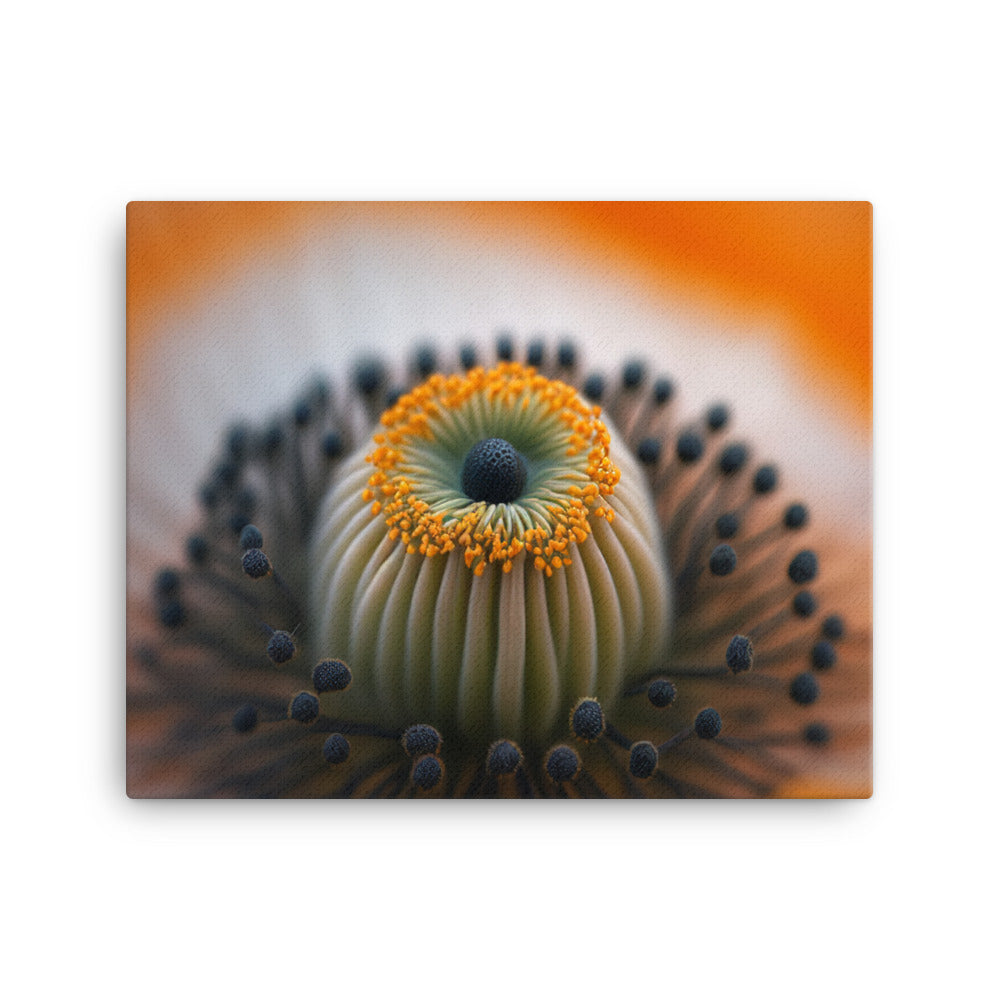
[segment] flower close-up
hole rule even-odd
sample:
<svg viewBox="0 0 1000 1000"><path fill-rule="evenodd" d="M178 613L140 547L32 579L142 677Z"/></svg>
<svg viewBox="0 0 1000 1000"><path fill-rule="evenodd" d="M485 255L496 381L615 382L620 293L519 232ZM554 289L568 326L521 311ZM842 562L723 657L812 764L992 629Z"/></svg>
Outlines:
<svg viewBox="0 0 1000 1000"><path fill-rule="evenodd" d="M465 285L393 232L383 238L449 302L443 317L406 314L425 297L379 245L365 264L363 244L381 210L307 243L316 268L366 267L364 281L339 287L302 277L305 266L295 253L268 267L297 277L276 295L252 271L247 297L162 311L149 323L130 298L130 325L169 331L130 342L130 437L128 673L128 783L132 796L239 797L756 797L870 794L870 470L834 420L800 409L767 359L684 332L660 339L654 317L626 318L648 331L630 344L607 326L608 293L590 279L580 286L595 299L594 327L570 334L504 325L428 335L424 321L463 314L475 325L485 303L465 301ZM572 291L573 276L562 263L552 276L521 278L518 262L503 264L502 289L529 288L509 316ZM330 310L347 313L383 296L408 303L384 318L386 338L338 334ZM130 208L161 239L163 226L151 203ZM467 259L466 219L455 222L457 259ZM567 326L588 315L585 302L565 308ZM255 360L255 337L270 347ZM234 398L234 413L211 424Z"/></svg>

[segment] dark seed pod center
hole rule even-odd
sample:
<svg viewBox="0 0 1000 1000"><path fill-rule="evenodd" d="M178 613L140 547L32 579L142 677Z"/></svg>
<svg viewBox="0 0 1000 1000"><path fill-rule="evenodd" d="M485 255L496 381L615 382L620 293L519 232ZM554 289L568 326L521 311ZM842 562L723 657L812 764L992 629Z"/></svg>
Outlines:
<svg viewBox="0 0 1000 1000"><path fill-rule="evenodd" d="M527 470L524 459L510 443L500 438L489 438L479 442L470 449L465 459L462 472L462 490L472 501L484 501L491 504L510 503L520 497L526 484Z"/></svg>

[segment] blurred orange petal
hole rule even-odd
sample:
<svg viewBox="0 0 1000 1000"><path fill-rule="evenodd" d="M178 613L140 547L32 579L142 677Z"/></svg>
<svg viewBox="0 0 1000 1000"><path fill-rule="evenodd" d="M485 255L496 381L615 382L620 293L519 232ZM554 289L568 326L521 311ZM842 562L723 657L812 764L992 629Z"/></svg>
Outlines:
<svg viewBox="0 0 1000 1000"><path fill-rule="evenodd" d="M608 370L631 354L650 356L678 378L688 414L720 397L731 404L764 456L776 459L827 529L823 547L834 555L822 588L852 625L852 668L824 678L824 695L842 735L809 774L779 786L779 794L814 797L870 794L871 268L871 205L853 203L135 203L128 206L128 331L130 636L148 635L148 583L157 566L173 560L198 517L191 498L225 427L236 417L263 419L287 403L309 372L341 369L353 356L377 349L392 356L427 334L441 345L511 327L522 341L538 332L578 336L589 363ZM162 711L131 715L134 760L159 743L175 719ZM169 755L144 778L148 794L182 794L191 776L185 765Z"/></svg>

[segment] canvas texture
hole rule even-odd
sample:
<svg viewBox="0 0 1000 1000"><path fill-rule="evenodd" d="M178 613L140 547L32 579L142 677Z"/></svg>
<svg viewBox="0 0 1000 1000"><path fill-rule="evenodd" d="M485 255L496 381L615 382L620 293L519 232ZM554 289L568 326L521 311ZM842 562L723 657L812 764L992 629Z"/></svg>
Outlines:
<svg viewBox="0 0 1000 1000"><path fill-rule="evenodd" d="M868 797L872 792L872 206L865 202L656 202L226 203L134 202L127 207L127 793L134 798L666 799Z"/></svg>

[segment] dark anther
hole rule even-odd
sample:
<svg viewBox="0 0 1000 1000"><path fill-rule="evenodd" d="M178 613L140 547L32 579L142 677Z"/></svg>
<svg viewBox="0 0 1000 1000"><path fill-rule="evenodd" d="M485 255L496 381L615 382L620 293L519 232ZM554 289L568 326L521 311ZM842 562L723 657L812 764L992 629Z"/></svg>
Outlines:
<svg viewBox="0 0 1000 1000"><path fill-rule="evenodd" d="M725 475L731 475L741 470L748 459L748 452L745 446L737 442L726 446L723 450L719 459L719 469Z"/></svg>
<svg viewBox="0 0 1000 1000"><path fill-rule="evenodd" d="M411 757L436 754L442 745L442 738L435 728L426 724L418 724L410 727L404 732L401 741L402 746L407 755Z"/></svg>
<svg viewBox="0 0 1000 1000"><path fill-rule="evenodd" d="M575 750L565 745L558 745L550 750L545 761L545 770L553 781L560 783L572 780L579 773L580 765L580 759Z"/></svg>
<svg viewBox="0 0 1000 1000"><path fill-rule="evenodd" d="M288 717L293 720L305 724L313 723L319 716L320 712L319 699L311 692L302 691L295 695L291 700L288 707Z"/></svg>
<svg viewBox="0 0 1000 1000"><path fill-rule="evenodd" d="M647 779L655 772L658 762L658 751L652 743L645 741L634 743L630 752L629 771L632 776L641 779Z"/></svg>
<svg viewBox="0 0 1000 1000"><path fill-rule="evenodd" d="M267 457L273 457L281 447L284 442L284 431L279 423L272 423L265 431L262 438L261 443L262 450Z"/></svg>
<svg viewBox="0 0 1000 1000"><path fill-rule="evenodd" d="M640 386L644 379L646 374L645 364L640 360L630 360L623 366L622 379L623 388L627 390L632 390Z"/></svg>
<svg viewBox="0 0 1000 1000"><path fill-rule="evenodd" d="M334 765L343 763L349 758L350 752L350 743L343 734L335 732L329 735L323 744L322 751L324 757L327 762Z"/></svg>
<svg viewBox="0 0 1000 1000"><path fill-rule="evenodd" d="M161 606L159 610L159 619L162 625L167 628L177 628L184 624L186 617L186 613L183 606L178 600L174 599L169 601Z"/></svg>
<svg viewBox="0 0 1000 1000"><path fill-rule="evenodd" d="M715 527L718 538L723 539L731 539L736 535L739 529L739 516L732 512L721 515L716 521Z"/></svg>
<svg viewBox="0 0 1000 1000"><path fill-rule="evenodd" d="M831 669L836 663L837 659L837 654L833 645L827 641L821 641L814 644L811 651L811 661L814 669L820 671Z"/></svg>
<svg viewBox="0 0 1000 1000"><path fill-rule="evenodd" d="M292 635L286 631L277 630L272 633L267 646L267 655L274 663L279 664L287 662L295 655L296 648Z"/></svg>
<svg viewBox="0 0 1000 1000"><path fill-rule="evenodd" d="M821 627L823 636L831 640L839 640L844 636L845 630L845 625L843 619L838 615L830 615L824 621Z"/></svg>
<svg viewBox="0 0 1000 1000"><path fill-rule="evenodd" d="M425 791L432 789L440 783L444 772L440 759L433 755L425 755L415 761L411 773L411 779L414 785Z"/></svg>
<svg viewBox="0 0 1000 1000"><path fill-rule="evenodd" d="M802 503L792 503L786 510L784 514L784 524L786 528L794 530L804 527L808 521L808 510Z"/></svg>
<svg viewBox="0 0 1000 1000"><path fill-rule="evenodd" d="M330 385L327 379L321 376L314 377L308 390L308 397L318 408L324 408L329 401L331 393Z"/></svg>
<svg viewBox="0 0 1000 1000"><path fill-rule="evenodd" d="M765 495L774 491L778 484L778 474L775 466L765 465L757 469L754 475L753 485L754 492L760 495Z"/></svg>
<svg viewBox="0 0 1000 1000"><path fill-rule="evenodd" d="M724 404L719 403L710 407L706 413L705 419L707 427L712 431L718 431L724 428L728 422L730 416L728 407Z"/></svg>
<svg viewBox="0 0 1000 1000"><path fill-rule="evenodd" d="M250 577L254 579L259 579L265 577L270 571L270 564L268 559L264 552L258 548L250 548L242 555L242 566L245 573Z"/></svg>
<svg viewBox="0 0 1000 1000"><path fill-rule="evenodd" d="M795 594L792 602L792 606L795 613L801 617L809 617L815 612L817 605L816 599L812 593L808 591L800 591Z"/></svg>
<svg viewBox="0 0 1000 1000"><path fill-rule="evenodd" d="M235 485L239 478L240 469L238 464L233 461L223 461L216 466L212 473L212 478L221 486L226 489L230 489Z"/></svg>
<svg viewBox="0 0 1000 1000"><path fill-rule="evenodd" d="M572 341L565 340L561 342L558 347L557 356L559 365L563 367L572 367L576 362L576 348Z"/></svg>
<svg viewBox="0 0 1000 1000"><path fill-rule="evenodd" d="M789 693L792 700L801 705L806 706L815 702L819 696L820 692L819 685L814 676L809 673L801 673L794 678L789 686Z"/></svg>
<svg viewBox="0 0 1000 1000"><path fill-rule="evenodd" d="M194 535L187 539L186 549L188 557L191 562L196 565L200 565L206 562L209 552L209 547L205 538L199 535Z"/></svg>
<svg viewBox="0 0 1000 1000"><path fill-rule="evenodd" d="M470 449L466 456L462 471L462 490L472 501L484 501L492 504L509 503L517 499L523 492L527 477L527 469L523 458L510 443L500 438L490 438L479 442Z"/></svg>
<svg viewBox="0 0 1000 1000"><path fill-rule="evenodd" d="M258 721L258 710L256 706L251 704L245 704L238 709L234 714L231 723L234 730L239 733L248 733L252 731L256 728Z"/></svg>
<svg viewBox="0 0 1000 1000"><path fill-rule="evenodd" d="M496 350L497 356L500 361L509 362L513 359L514 352L513 339L511 335L505 332L498 335L496 342Z"/></svg>
<svg viewBox="0 0 1000 1000"><path fill-rule="evenodd" d="M227 522L229 529L231 533L238 536L246 525L251 522L249 517L245 512L238 511L229 515Z"/></svg>
<svg viewBox="0 0 1000 1000"><path fill-rule="evenodd" d="M419 377L423 379L427 378L434 372L437 367L437 359L436 350L430 345L422 345L416 351L414 357L414 367Z"/></svg>
<svg viewBox="0 0 1000 1000"><path fill-rule="evenodd" d="M821 723L810 723L803 731L803 736L806 742L816 745L824 745L829 741L830 735L828 727Z"/></svg>
<svg viewBox="0 0 1000 1000"><path fill-rule="evenodd" d="M247 524L241 531L239 541L240 546L243 550L256 549L261 549L263 546L263 536L260 530L254 524Z"/></svg>
<svg viewBox="0 0 1000 1000"><path fill-rule="evenodd" d="M251 439L250 429L245 425L237 425L229 430L227 437L227 449L230 456L235 462L242 462L247 456Z"/></svg>
<svg viewBox="0 0 1000 1000"><path fill-rule="evenodd" d="M322 440L322 451L325 457L329 459L334 459L338 458L342 455L344 448L342 436L338 431L330 431L325 434Z"/></svg>
<svg viewBox="0 0 1000 1000"><path fill-rule="evenodd" d="M663 405L671 399L674 389L673 383L669 378L661 377L654 382L653 393L654 399L657 405Z"/></svg>
<svg viewBox="0 0 1000 1000"><path fill-rule="evenodd" d="M476 349L473 345L467 344L462 347L460 351L460 363L466 371L476 366L477 360L477 354Z"/></svg>
<svg viewBox="0 0 1000 1000"><path fill-rule="evenodd" d="M203 506L208 510L212 510L218 505L220 498L220 493L219 489L215 484L207 483L200 488L199 493L199 499Z"/></svg>
<svg viewBox="0 0 1000 1000"><path fill-rule="evenodd" d="M682 462L688 464L696 462L701 458L704 452L704 443L700 435L693 431L688 430L680 434L677 440L676 451L678 459Z"/></svg>
<svg viewBox="0 0 1000 1000"><path fill-rule="evenodd" d="M726 663L732 673L736 674L748 671L753 667L753 646L751 641L747 636L737 635L731 639L726 652Z"/></svg>
<svg viewBox="0 0 1000 1000"><path fill-rule="evenodd" d="M797 585L812 581L818 574L818 560L816 554L810 550L804 550L795 555L788 567L788 575L790 580Z"/></svg>
<svg viewBox="0 0 1000 1000"><path fill-rule="evenodd" d="M352 679L352 674L348 665L338 659L320 661L314 668L312 674L312 682L315 690L320 693L345 690L350 686Z"/></svg>
<svg viewBox="0 0 1000 1000"><path fill-rule="evenodd" d="M508 775L514 773L521 764L523 757L522 752L516 744L508 740L498 740L490 746L487 756L487 772L493 776Z"/></svg>
<svg viewBox="0 0 1000 1000"><path fill-rule="evenodd" d="M244 486L238 491L234 500L234 504L237 510L244 514L250 515L256 509L258 502L258 498L256 492L248 486Z"/></svg>
<svg viewBox="0 0 1000 1000"><path fill-rule="evenodd" d="M662 443L658 438L646 437L641 440L637 448L637 457L642 464L650 466L655 466L659 460L662 448Z"/></svg>
<svg viewBox="0 0 1000 1000"><path fill-rule="evenodd" d="M180 587L180 577L176 570L170 569L163 569L157 575L155 580L154 589L157 596L166 598L175 596Z"/></svg>
<svg viewBox="0 0 1000 1000"><path fill-rule="evenodd" d="M293 420L297 427L304 427L309 423L312 417L312 409L308 401L304 400L300 400L295 405L293 409Z"/></svg>
<svg viewBox="0 0 1000 1000"><path fill-rule="evenodd" d="M713 708L706 708L699 712L694 723L694 729L697 736L703 739L712 739L719 735L722 728L722 724L720 714Z"/></svg>
<svg viewBox="0 0 1000 1000"><path fill-rule="evenodd" d="M664 708L669 706L675 701L677 693L675 686L669 681L664 679L658 679L651 682L647 690L647 696L652 705L658 708Z"/></svg>
<svg viewBox="0 0 1000 1000"><path fill-rule="evenodd" d="M386 376L386 369L381 361L373 358L361 361L356 366L354 372L354 385L358 392L366 396L372 396L383 386Z"/></svg>
<svg viewBox="0 0 1000 1000"><path fill-rule="evenodd" d="M723 544L714 548L709 558L709 567L712 574L716 576L725 576L730 574L735 570L737 562L736 554L731 546Z"/></svg>
<svg viewBox="0 0 1000 1000"><path fill-rule="evenodd" d="M593 373L588 376L584 382L582 390L585 397L594 402L599 402L604 394L605 388L605 379L600 373Z"/></svg>
<svg viewBox="0 0 1000 1000"><path fill-rule="evenodd" d="M251 518L249 510L244 506L237 504L236 509L228 515L226 522L230 533L238 537L245 526L251 522Z"/></svg>
<svg viewBox="0 0 1000 1000"><path fill-rule="evenodd" d="M535 367L539 367L543 364L545 354L544 341L536 339L530 342L527 349L526 357L526 361L529 366Z"/></svg>
<svg viewBox="0 0 1000 1000"><path fill-rule="evenodd" d="M601 736L605 728L605 720L603 711L599 702L591 698L584 698L579 701L571 713L570 722L571 728L577 738L587 742L594 741Z"/></svg>

